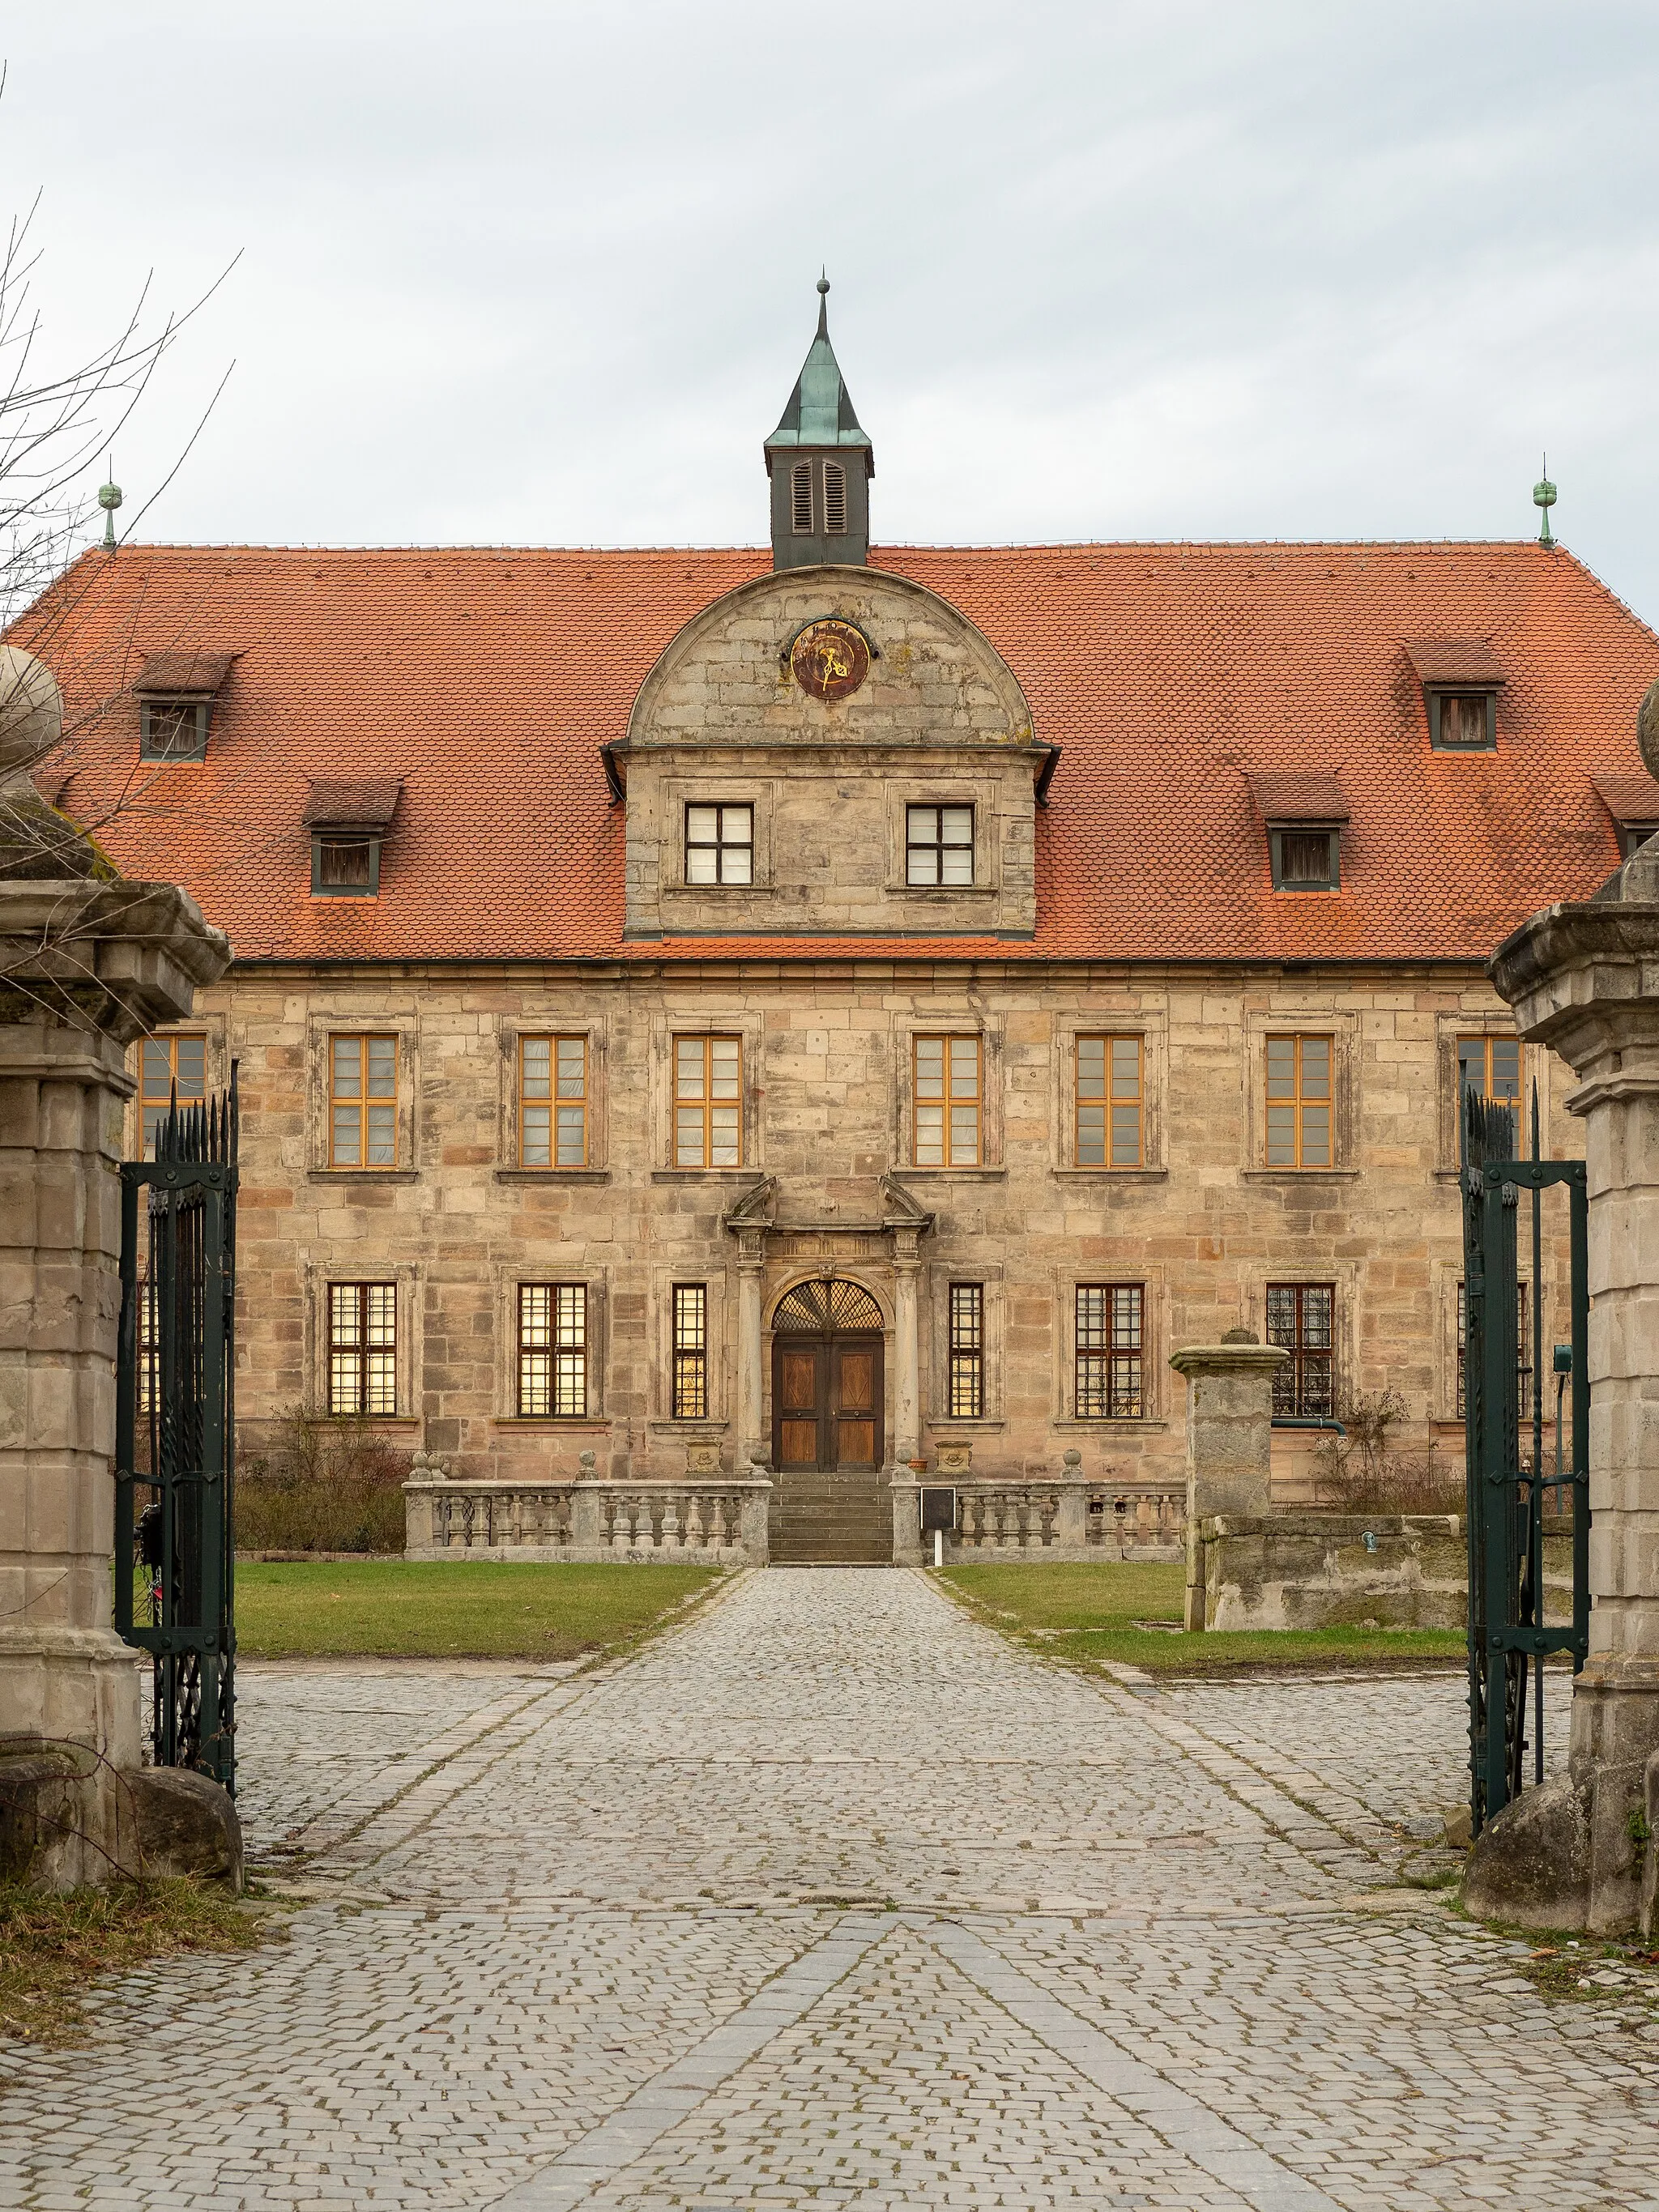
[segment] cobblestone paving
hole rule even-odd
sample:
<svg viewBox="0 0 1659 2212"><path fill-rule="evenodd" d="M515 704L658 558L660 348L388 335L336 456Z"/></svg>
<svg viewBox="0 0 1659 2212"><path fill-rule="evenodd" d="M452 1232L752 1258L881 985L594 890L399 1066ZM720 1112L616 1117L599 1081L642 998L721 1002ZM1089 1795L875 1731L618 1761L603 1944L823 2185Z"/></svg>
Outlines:
<svg viewBox="0 0 1659 2212"><path fill-rule="evenodd" d="M378 1666L248 1668L245 1679L243 1807L254 1857L270 1878L310 1895L287 1942L248 1956L157 1966L112 1987L90 2049L0 2057L0 2205L165 2212L501 2206L503 2212L794 2212L794 2208L1160 2207L1160 2212L1643 2212L1659 2206L1659 2032L1641 2005L1547 2004L1516 1971L1522 1948L1468 1927L1394 1877L1461 1786L1462 1682L1455 1678L1182 1686L1150 1696L1074 1677L1005 1644L915 1575L776 1571L742 1579L671 1636L599 1674Z"/></svg>

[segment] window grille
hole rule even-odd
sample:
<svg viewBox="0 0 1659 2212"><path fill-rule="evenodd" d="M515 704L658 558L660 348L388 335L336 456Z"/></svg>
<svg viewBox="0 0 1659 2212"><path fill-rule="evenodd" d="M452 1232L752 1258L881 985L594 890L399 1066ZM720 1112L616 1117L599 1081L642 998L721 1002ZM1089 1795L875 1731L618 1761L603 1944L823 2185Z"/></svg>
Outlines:
<svg viewBox="0 0 1659 2212"><path fill-rule="evenodd" d="M1273 1412L1277 1415L1330 1418L1334 1403L1333 1374L1334 1288L1328 1285L1271 1285L1267 1289L1267 1340L1288 1351L1291 1357L1275 1374L1273 1385Z"/></svg>
<svg viewBox="0 0 1659 2212"><path fill-rule="evenodd" d="M329 1411L335 1415L394 1415L397 1409L397 1327L395 1285L389 1283L337 1283L330 1285Z"/></svg>
<svg viewBox="0 0 1659 2212"><path fill-rule="evenodd" d="M773 1316L773 1331L781 1334L848 1334L881 1331L884 1325L881 1310L874 1297L860 1285L841 1278L826 1284L819 1280L797 1285L779 1301Z"/></svg>
<svg viewBox="0 0 1659 2212"><path fill-rule="evenodd" d="M211 704L208 700L148 700L141 702L140 759L151 762L200 761L205 759Z"/></svg>
<svg viewBox="0 0 1659 2212"><path fill-rule="evenodd" d="M970 887L974 881L974 811L972 805L913 805L907 807L907 883L913 886Z"/></svg>
<svg viewBox="0 0 1659 2212"><path fill-rule="evenodd" d="M791 473L792 525L793 535L810 535L812 527L811 470L810 463L802 461L793 465Z"/></svg>
<svg viewBox="0 0 1659 2212"><path fill-rule="evenodd" d="M175 1088L180 1107L205 1099L205 1036L200 1035L152 1036L143 1041L140 1061L141 1155L150 1158L156 1130L167 1120Z"/></svg>
<svg viewBox="0 0 1659 2212"><path fill-rule="evenodd" d="M1143 1415L1144 1285L1078 1285L1075 1293L1075 1413L1078 1419L1118 1418L1139 1419Z"/></svg>
<svg viewBox="0 0 1659 2212"><path fill-rule="evenodd" d="M583 1036L523 1036L520 1041L520 1100L519 1128L520 1165L529 1168L582 1168L587 1164L588 1103L587 1087L587 1041Z"/></svg>
<svg viewBox="0 0 1659 2212"><path fill-rule="evenodd" d="M518 1294L518 1412L522 1418L584 1418L587 1412L587 1291L584 1284L520 1284Z"/></svg>
<svg viewBox="0 0 1659 2212"><path fill-rule="evenodd" d="M978 1419L983 1415L984 1292L980 1284L959 1283L950 1285L949 1324L950 1329L949 1412L951 1419Z"/></svg>
<svg viewBox="0 0 1659 2212"><path fill-rule="evenodd" d="M679 1036L675 1037L675 1164L681 1168L736 1167L742 1164L741 1040L736 1036Z"/></svg>
<svg viewBox="0 0 1659 2212"><path fill-rule="evenodd" d="M395 1036L333 1036L330 1040L330 1167L393 1170L397 1164L397 1071L398 1040Z"/></svg>
<svg viewBox="0 0 1659 2212"><path fill-rule="evenodd" d="M913 1161L917 1166L973 1166L981 1164L981 1085L982 1039L976 1036L916 1036L914 1044L913 1105Z"/></svg>
<svg viewBox="0 0 1659 2212"><path fill-rule="evenodd" d="M1521 1041L1517 1036L1469 1035L1458 1037L1460 1114L1462 1098L1471 1092L1485 1099L1510 1103L1518 1103L1521 1094Z"/></svg>
<svg viewBox="0 0 1659 2212"><path fill-rule="evenodd" d="M685 811L685 880L688 884L750 884L753 879L753 807L749 804L733 805L689 805Z"/></svg>
<svg viewBox="0 0 1659 2212"><path fill-rule="evenodd" d="M1532 1333L1528 1326L1528 1283L1517 1281L1517 1340L1518 1413L1523 1418L1530 1414L1533 1377L1532 1356ZM1457 1284L1455 1337L1455 1413L1460 1419L1466 1414L1466 1371L1467 1323L1466 1286L1462 1280Z"/></svg>
<svg viewBox="0 0 1659 2212"><path fill-rule="evenodd" d="M824 526L826 534L843 534L847 528L846 478L844 471L839 464L827 461L824 465Z"/></svg>
<svg viewBox="0 0 1659 2212"><path fill-rule="evenodd" d="M707 1289L703 1284L674 1285L672 1295L672 1418L678 1419L704 1419L708 1418L707 1326Z"/></svg>
<svg viewBox="0 0 1659 2212"><path fill-rule="evenodd" d="M1074 1164L1080 1167L1135 1168L1144 1164L1143 1041L1139 1036L1079 1036L1076 1042Z"/></svg>
<svg viewBox="0 0 1659 2212"><path fill-rule="evenodd" d="M1328 1167L1333 1164L1332 1081L1333 1039L1319 1036L1276 1036L1267 1038L1267 1164L1270 1167Z"/></svg>

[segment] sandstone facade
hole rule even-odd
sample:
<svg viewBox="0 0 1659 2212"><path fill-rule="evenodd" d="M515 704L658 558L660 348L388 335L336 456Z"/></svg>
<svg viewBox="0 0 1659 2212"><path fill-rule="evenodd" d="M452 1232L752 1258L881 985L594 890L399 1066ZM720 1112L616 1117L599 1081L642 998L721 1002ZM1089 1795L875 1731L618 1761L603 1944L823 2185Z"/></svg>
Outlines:
<svg viewBox="0 0 1659 2212"><path fill-rule="evenodd" d="M566 967L240 968L198 996L210 1088L240 1062L243 1110L238 1401L245 1449L258 1449L286 1409L328 1412L329 1286L356 1280L396 1285L396 1412L376 1424L469 1477L572 1474L582 1449L616 1476L683 1475L689 1446L731 1472L770 1435L771 1318L791 1286L830 1273L869 1290L884 1329L884 1462L969 1440L975 1475L1054 1470L1073 1446L1091 1478L1184 1483L1183 1387L1166 1365L1171 1349L1243 1326L1263 1336L1268 1284L1334 1285L1336 1395L1396 1389L1408 1407L1401 1443L1457 1458L1456 1306L1462 1267L1455 1144L1458 1037L1514 1034L1511 1015L1475 970L1133 970L1077 963L643 963ZM522 1283L580 1283L588 1290L587 1411L581 1419L522 1419L517 1412L517 1288ZM918 1168L911 1143L913 1040L921 1034L976 1035L984 1047L983 1165ZM1132 1170L1079 1168L1073 1142L1075 1038L1105 1031L1143 1039L1146 1164ZM1262 1122L1267 1036L1328 1035L1335 1048L1334 1166L1269 1170ZM672 1100L674 1040L713 1033L742 1039L743 1164L729 1170L675 1167ZM588 1042L588 1164L574 1170L520 1164L518 1039L553 1032ZM329 1042L368 1031L397 1038L397 1165L384 1170L329 1167ZM1078 1284L1145 1285L1140 1418L1079 1419L1073 1322ZM951 1415L947 1376L950 1285L984 1286L984 1413L975 1421ZM695 1421L672 1416L672 1290L707 1285L708 1413ZM1564 1114L1565 1071L1542 1047L1525 1048L1523 1085L1539 1085L1547 1152L1582 1151L1582 1124ZM1274 1432L1274 1494L1303 1496L1314 1438ZM1565 1334L1565 1237L1547 1246L1544 1343ZM763 1403L744 1434L742 1309L751 1297ZM902 1278L914 1283L915 1434L906 1433Z"/></svg>

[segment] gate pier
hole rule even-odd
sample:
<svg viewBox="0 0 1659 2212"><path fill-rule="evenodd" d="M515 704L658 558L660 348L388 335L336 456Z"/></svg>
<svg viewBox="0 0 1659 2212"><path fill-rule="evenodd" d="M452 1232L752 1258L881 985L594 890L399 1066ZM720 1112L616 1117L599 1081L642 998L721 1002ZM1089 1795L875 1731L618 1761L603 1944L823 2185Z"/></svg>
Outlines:
<svg viewBox="0 0 1659 2212"><path fill-rule="evenodd" d="M1574 1686L1567 1775L1524 1795L1495 1820L1477 1844L1463 1893L1474 1910L1532 1924L1610 1931L1656 1926L1656 1830L1659 1828L1659 842L1639 849L1591 902L1547 908L1506 939L1488 964L1497 991L1514 1006L1522 1036L1547 1044L1571 1066L1578 1085L1565 1103L1585 1121L1588 1188L1590 1386L1589 1657ZM1659 742L1659 685L1643 706L1644 738Z"/></svg>
<svg viewBox="0 0 1659 2212"><path fill-rule="evenodd" d="M0 1872L60 1887L107 1879L168 1816L131 1778L140 1770L140 1685L134 1654L112 1627L115 1403L123 1107L133 1090L124 1048L137 1036L189 1012L194 988L222 973L230 948L185 895L172 886L117 882L94 848L40 801L26 769L56 734L56 688L38 665L12 652L0 674Z"/></svg>

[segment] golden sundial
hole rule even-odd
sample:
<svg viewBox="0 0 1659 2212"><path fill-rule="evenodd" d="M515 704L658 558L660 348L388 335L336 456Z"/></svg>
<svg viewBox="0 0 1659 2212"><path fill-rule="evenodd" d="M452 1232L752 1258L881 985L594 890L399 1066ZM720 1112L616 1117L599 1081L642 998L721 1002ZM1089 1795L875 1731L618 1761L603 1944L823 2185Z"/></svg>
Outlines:
<svg viewBox="0 0 1659 2212"><path fill-rule="evenodd" d="M831 704L857 690L869 673L870 653L866 639L854 625L837 619L825 618L806 625L795 638L790 652L790 666L797 682L810 696Z"/></svg>

